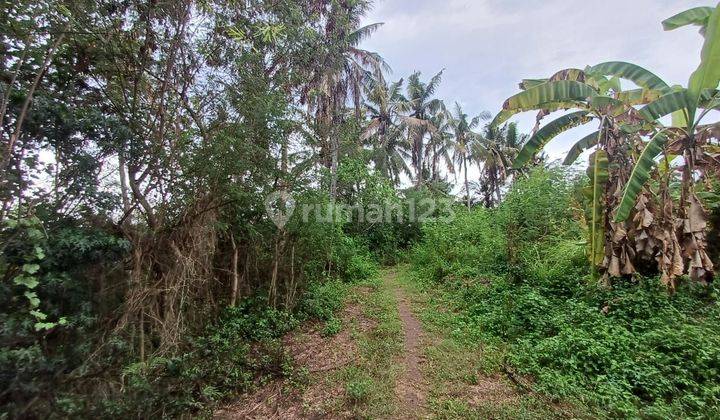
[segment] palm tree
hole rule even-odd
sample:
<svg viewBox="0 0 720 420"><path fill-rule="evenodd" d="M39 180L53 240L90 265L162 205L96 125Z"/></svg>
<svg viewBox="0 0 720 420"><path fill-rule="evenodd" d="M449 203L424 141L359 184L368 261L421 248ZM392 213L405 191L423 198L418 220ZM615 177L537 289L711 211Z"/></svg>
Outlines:
<svg viewBox="0 0 720 420"><path fill-rule="evenodd" d="M479 185L484 205L489 208L500 202L502 198L501 189L513 170L511 164L518 152L518 147L525 137L517 134L517 127L514 122L500 127L486 126L483 135L472 145L470 158L480 167Z"/></svg>
<svg viewBox="0 0 720 420"><path fill-rule="evenodd" d="M360 27L360 19L369 10L371 2L362 0L349 2L341 1L326 1L324 12L326 16L323 36L327 41L325 50L316 53L317 63L312 66L314 70L301 92L301 103L308 103L309 113L314 113L314 126L320 140L320 162L331 171L330 193L333 198L337 195L337 169L340 151L339 130L346 118L349 99L354 106L356 118L360 119L362 91L364 82L372 72L378 72L387 66L382 58L376 53L358 48L359 44L377 30L383 23L376 23Z"/></svg>
<svg viewBox="0 0 720 420"><path fill-rule="evenodd" d="M370 119L363 131L361 137L363 141L370 140L372 148L372 160L377 170L390 179L397 185L400 181L400 175L404 173L410 176L410 170L405 160L408 148L406 139L403 135L402 113L407 107L407 102L401 91L403 83L403 79L388 85L382 74L378 72L366 85L366 99L365 106Z"/></svg>
<svg viewBox="0 0 720 420"><path fill-rule="evenodd" d="M416 186L420 186L423 182L423 171L425 167L425 155L424 144L426 135L433 132L435 128L430 122L430 117L442 107L442 101L433 97L441 79L443 71L441 71L425 83L420 80L421 72L414 72L408 79L407 96L409 111L409 115L403 119L408 129L407 131L408 139L411 144L411 155L412 165L416 174Z"/></svg>
<svg viewBox="0 0 720 420"><path fill-rule="evenodd" d="M451 127L452 116L442 102L440 108L430 116L429 121L433 129L430 134L428 143L425 148L425 161L429 160L429 166L428 171L434 183L440 181L440 166L442 162L450 173L455 173L455 168L451 153L454 148L454 139Z"/></svg>
<svg viewBox="0 0 720 420"><path fill-rule="evenodd" d="M477 127L480 121L480 116L475 116L471 120L458 103L455 103L455 115L451 115L449 126L454 137L454 145L453 160L464 175L464 183L466 194L466 200L467 208L470 209L471 205L471 196L468 179L468 161L470 160L471 150L474 142L478 141L479 136L471 130Z"/></svg>

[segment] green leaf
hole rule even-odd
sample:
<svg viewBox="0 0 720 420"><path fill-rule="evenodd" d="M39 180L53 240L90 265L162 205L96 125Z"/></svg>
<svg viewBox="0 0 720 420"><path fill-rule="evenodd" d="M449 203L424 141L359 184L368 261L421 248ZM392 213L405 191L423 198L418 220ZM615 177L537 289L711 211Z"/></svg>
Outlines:
<svg viewBox="0 0 720 420"><path fill-rule="evenodd" d="M662 96L662 93L656 90L652 90L640 88L641 89L633 89L620 92L616 94L617 99L626 104L632 106L639 105L643 105L656 100Z"/></svg>
<svg viewBox="0 0 720 420"><path fill-rule="evenodd" d="M36 277L20 274L13 279L14 284L18 285L22 285L29 289L34 289L39 283Z"/></svg>
<svg viewBox="0 0 720 420"><path fill-rule="evenodd" d="M663 95L658 99L648 104L639 110L639 114L648 121L652 122L666 115L669 115L675 112L688 109L686 90L681 90Z"/></svg>
<svg viewBox="0 0 720 420"><path fill-rule="evenodd" d="M592 73L614 76L631 81L640 87L652 90L657 90L663 92L669 91L670 87L661 79L653 73L637 65L625 62L605 62L591 67L589 71Z"/></svg>
<svg viewBox="0 0 720 420"><path fill-rule="evenodd" d="M24 295L30 302L31 307L34 308L38 307L40 303L40 301L35 292L29 291L25 291Z"/></svg>
<svg viewBox="0 0 720 420"><path fill-rule="evenodd" d="M613 116L617 116L622 114L626 112L627 108L624 103L612 97L603 95L599 95L591 98L589 102L591 109L596 110L601 114L608 114Z"/></svg>
<svg viewBox="0 0 720 420"><path fill-rule="evenodd" d="M35 250L34 248L35 253L35 257L40 260L44 259L45 258L45 254L43 248L39 246L35 246Z"/></svg>
<svg viewBox="0 0 720 420"><path fill-rule="evenodd" d="M663 152L663 147L668 139L667 135L662 131L651 138L645 147L633 169L630 177L625 187L624 193L615 217L615 222L620 222L624 221L628 218L640 192L650 176L652 170L656 164L655 158Z"/></svg>
<svg viewBox="0 0 720 420"><path fill-rule="evenodd" d="M47 315L42 312L38 310L31 310L30 313L32 315L37 319L40 321L45 321L43 320L47 319Z"/></svg>
<svg viewBox="0 0 720 420"><path fill-rule="evenodd" d="M667 19L662 22L663 29L667 31L673 30L684 26L691 25L705 26L714 9L711 7L695 7L677 14Z"/></svg>
<svg viewBox="0 0 720 420"><path fill-rule="evenodd" d="M41 267L37 264L24 264L23 267L23 271L29 274L35 274L40 268Z"/></svg>
<svg viewBox="0 0 720 420"><path fill-rule="evenodd" d="M551 140L559 134L572 128L585 123L590 120L587 111L579 111L563 116L547 124L540 129L524 144L513 165L516 168L522 167L526 162L530 160L535 153L541 149Z"/></svg>
<svg viewBox="0 0 720 420"><path fill-rule="evenodd" d="M705 39L701 53L701 62L696 71L691 75L688 86L688 100L691 107L689 110L691 123L694 122L695 111L698 106L703 89L716 89L720 80L720 5L713 10L709 19L705 35Z"/></svg>
<svg viewBox="0 0 720 420"><path fill-rule="evenodd" d="M542 109L552 105L553 109L570 108L578 107L577 102L584 102L589 98L597 95L597 92L590 86L581 82L564 80L541 84L519 93L507 99L503 105L503 109L495 118L490 126L496 126L503 123L512 116L520 112Z"/></svg>
<svg viewBox="0 0 720 420"><path fill-rule="evenodd" d="M42 322L38 322L34 324L34 327L36 331L49 330L55 327L57 325L56 324L51 322L47 323Z"/></svg>
<svg viewBox="0 0 720 420"><path fill-rule="evenodd" d="M596 131L584 137L575 143L570 150L563 161L563 165L572 165L582 152L593 146L597 144L600 133L600 131Z"/></svg>
<svg viewBox="0 0 720 420"><path fill-rule="evenodd" d="M700 101L698 107L704 109L716 109L720 104L720 92L716 89L705 89L701 94Z"/></svg>

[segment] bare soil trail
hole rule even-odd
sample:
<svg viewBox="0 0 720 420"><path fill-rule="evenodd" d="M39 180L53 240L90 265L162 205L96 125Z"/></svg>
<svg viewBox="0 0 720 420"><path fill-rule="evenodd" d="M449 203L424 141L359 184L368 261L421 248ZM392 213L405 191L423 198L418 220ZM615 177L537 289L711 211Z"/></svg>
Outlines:
<svg viewBox="0 0 720 420"><path fill-rule="evenodd" d="M422 369L424 350L422 344L423 331L419 321L411 310L409 299L405 291L397 282L397 271L394 269L387 272L385 281L393 287L398 306L399 317L402 323L404 349L401 359L401 363L404 368L396 383L396 394L399 401L399 413L402 418L423 418L426 410L428 384L424 377Z"/></svg>

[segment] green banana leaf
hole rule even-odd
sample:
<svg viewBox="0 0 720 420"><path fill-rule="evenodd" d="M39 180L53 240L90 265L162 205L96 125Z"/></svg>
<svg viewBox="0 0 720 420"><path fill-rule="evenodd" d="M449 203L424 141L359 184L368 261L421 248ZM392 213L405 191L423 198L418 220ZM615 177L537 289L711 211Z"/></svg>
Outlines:
<svg viewBox="0 0 720 420"><path fill-rule="evenodd" d="M648 121L652 122L666 115L669 115L677 111L686 110L689 108L687 101L687 94L685 90L682 90L666 94L654 101L648 104L639 110L639 114Z"/></svg>
<svg viewBox="0 0 720 420"><path fill-rule="evenodd" d="M548 82L532 87L509 98L505 102L502 110L491 123L491 126L498 126L514 115L525 111L543 109L551 105L557 109L578 107L577 102L582 102L598 94L591 86L581 82L565 80L560 81Z"/></svg>
<svg viewBox="0 0 720 420"><path fill-rule="evenodd" d="M513 166L519 168L529 161L535 153L541 149L551 140L559 134L572 128L585 123L591 119L587 111L579 111L562 116L557 119L550 122L537 131L523 146L515 160Z"/></svg>
<svg viewBox="0 0 720 420"><path fill-rule="evenodd" d="M616 213L615 220L617 222L625 221L629 216L632 209L635 205L638 195L649 178L652 170L656 163L655 158L663 152L663 147L668 139L667 135L662 131L654 135L643 150L637 162L625 187L622 199Z"/></svg>
<svg viewBox="0 0 720 420"><path fill-rule="evenodd" d="M711 15L709 16L705 34L705 39L701 53L701 62L697 69L691 76L688 84L689 120L693 124L696 110L700 101L701 95L704 89L716 89L720 80L720 5L713 10Z"/></svg>
<svg viewBox="0 0 720 420"><path fill-rule="evenodd" d="M590 72L595 73L614 76L631 81L642 88L653 90L657 90L661 92L666 92L671 89L665 82L653 73L641 67L631 63L623 62L605 62L591 67Z"/></svg>
<svg viewBox="0 0 720 420"><path fill-rule="evenodd" d="M706 26L709 18L715 8L709 7L695 7L677 14L667 19L662 22L663 29L667 31L673 30L684 26L691 25Z"/></svg>
<svg viewBox="0 0 720 420"><path fill-rule="evenodd" d="M618 92L615 97L620 101L630 106L643 105L656 100L662 96L662 93L656 90L650 90L641 88L639 89L634 89Z"/></svg>
<svg viewBox="0 0 720 420"><path fill-rule="evenodd" d="M599 130L584 137L575 143L569 151L566 156L563 162L563 165L572 165L580 155L581 153L591 147L595 146L598 142Z"/></svg>

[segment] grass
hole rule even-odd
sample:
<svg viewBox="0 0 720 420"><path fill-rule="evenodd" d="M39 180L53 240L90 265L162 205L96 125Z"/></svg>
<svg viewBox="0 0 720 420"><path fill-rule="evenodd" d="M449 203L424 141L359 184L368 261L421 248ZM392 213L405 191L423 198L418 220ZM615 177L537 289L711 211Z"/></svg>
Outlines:
<svg viewBox="0 0 720 420"><path fill-rule="evenodd" d="M451 293L436 287L431 287L413 276L406 267L400 266L398 280L410 298L412 308L422 323L425 335L424 339L425 353L424 374L429 383L428 408L430 418L459 419L486 419L490 418L507 419L539 419L565 417L587 417L581 412L566 404L552 404L544 397L522 392L509 381L502 369L505 352L503 344L481 341L463 324L456 304Z"/></svg>
<svg viewBox="0 0 720 420"><path fill-rule="evenodd" d="M392 417L396 412L394 385L400 368L394 361L403 350L401 323L397 313L397 304L391 289L385 280L384 274L382 278L364 282L360 287L354 289L349 300L351 304L355 304L362 308L364 319L353 320L354 335L358 345L358 361L340 372L341 378L345 386L348 403L352 405L354 415L363 418L383 418ZM356 322L369 322L375 325L364 332Z"/></svg>
<svg viewBox="0 0 720 420"><path fill-rule="evenodd" d="M348 289L344 303L348 308L357 308L347 312L357 316L349 317L328 316L322 334L328 338L339 333L343 330L348 330L357 352L353 361L345 366L315 375L311 380L324 389L343 389L343 395L338 398L330 398L315 402L316 406L305 408L311 412L362 418L394 418L398 410L395 403L395 380L401 369L395 361L403 349L401 324L397 312L397 304L391 289L380 275L373 278L356 283Z"/></svg>

